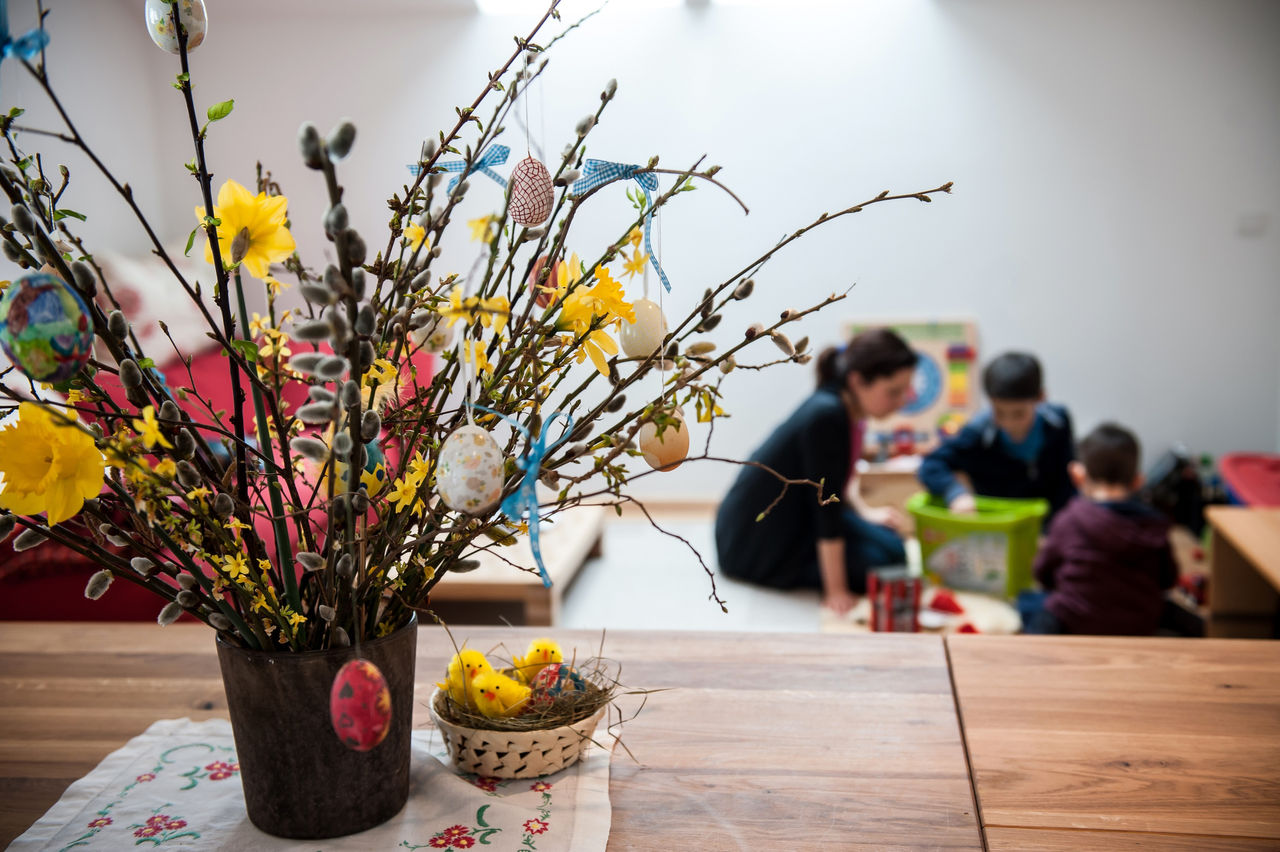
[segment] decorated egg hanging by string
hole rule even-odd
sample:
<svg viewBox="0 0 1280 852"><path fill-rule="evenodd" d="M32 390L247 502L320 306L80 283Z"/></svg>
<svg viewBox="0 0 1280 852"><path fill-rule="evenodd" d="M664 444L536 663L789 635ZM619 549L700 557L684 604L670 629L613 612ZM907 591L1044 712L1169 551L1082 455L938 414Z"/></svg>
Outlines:
<svg viewBox="0 0 1280 852"><path fill-rule="evenodd" d="M635 301L632 306L635 314L635 322L631 323L623 321L620 327L619 336L621 347L627 356L634 358L644 358L656 351L661 345L668 331L665 318L659 305L651 300L642 298Z"/></svg>
<svg viewBox="0 0 1280 852"><path fill-rule="evenodd" d="M360 477L360 482L365 488L368 496L373 497L380 493L387 484L387 478L385 456L375 438L364 445L365 453L365 462ZM348 465L340 460L334 460L334 470L339 482L346 488L347 471Z"/></svg>
<svg viewBox="0 0 1280 852"><path fill-rule="evenodd" d="M409 342L414 350L420 349L435 354L439 354L447 349L452 345L454 334L454 328L447 324L439 314L433 314L431 318L423 325L408 332Z"/></svg>
<svg viewBox="0 0 1280 852"><path fill-rule="evenodd" d="M177 55L180 51L179 40L173 24L171 12L171 3L166 0L145 0L144 13L148 33L155 44L170 53ZM187 32L187 51L192 51L202 43L206 35L208 26L207 13L204 0L177 0L181 22Z"/></svg>
<svg viewBox="0 0 1280 852"><path fill-rule="evenodd" d="M464 425L448 436L441 448L436 467L437 491L449 509L475 515L483 514L497 505L501 497L504 483L504 455L489 432L478 426Z"/></svg>
<svg viewBox="0 0 1280 852"><path fill-rule="evenodd" d="M554 201L553 184L547 168L538 160L530 156L516 164L509 179L510 191L509 209L511 218L516 223L531 227L541 225L550 217Z"/></svg>
<svg viewBox="0 0 1280 852"><path fill-rule="evenodd" d="M19 278L8 287L0 298L0 346L18 370L34 381L58 384L70 380L87 362L92 352L93 334L88 308L79 295L59 278L45 273L34 273Z"/></svg>
<svg viewBox="0 0 1280 852"><path fill-rule="evenodd" d="M637 434L637 442L645 460L652 468L662 471L672 471L679 467L688 455L690 443L688 426L684 419L682 412L677 411L674 416L679 420L679 424L668 424L659 437L657 425L652 422L643 424Z"/></svg>
<svg viewBox="0 0 1280 852"><path fill-rule="evenodd" d="M333 729L343 744L354 751L365 752L374 748L386 738L392 717L391 695L386 680L378 668L367 660L356 659L344 664L335 677L330 693L330 713Z"/></svg>

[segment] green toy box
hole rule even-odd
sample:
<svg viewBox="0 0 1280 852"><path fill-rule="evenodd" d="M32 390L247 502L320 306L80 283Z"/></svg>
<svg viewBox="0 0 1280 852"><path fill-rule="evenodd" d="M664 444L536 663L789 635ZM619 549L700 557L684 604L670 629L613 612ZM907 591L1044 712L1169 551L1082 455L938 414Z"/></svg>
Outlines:
<svg viewBox="0 0 1280 852"><path fill-rule="evenodd" d="M1043 519L1049 509L1045 500L1005 499L976 496L977 514L957 515L948 510L944 501L922 492L914 495L907 501L907 508L915 520L926 575L943 586L1012 598L1033 585L1032 568Z"/></svg>

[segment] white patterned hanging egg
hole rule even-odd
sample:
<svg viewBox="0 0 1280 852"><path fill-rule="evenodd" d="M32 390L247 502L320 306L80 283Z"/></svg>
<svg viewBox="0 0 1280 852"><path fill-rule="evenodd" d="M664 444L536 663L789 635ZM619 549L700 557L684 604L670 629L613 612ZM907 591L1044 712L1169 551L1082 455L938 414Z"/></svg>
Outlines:
<svg viewBox="0 0 1280 852"><path fill-rule="evenodd" d="M667 324L659 305L651 300L642 298L635 301L633 307L636 319L634 323L622 322L619 334L621 346L626 355L633 358L644 358L656 351L667 333Z"/></svg>
<svg viewBox="0 0 1280 852"><path fill-rule="evenodd" d="M489 432L478 426L464 425L449 435L441 448L436 468L437 490L441 498L450 509L475 515L483 514L497 505L501 497L504 481L504 456Z"/></svg>
<svg viewBox="0 0 1280 852"><path fill-rule="evenodd" d="M679 428L674 424L668 424L659 437L656 424L651 422L643 424L637 435L637 442L645 460L654 470L665 471L675 470L687 457L690 444L689 428L681 412L677 411L675 415L679 421Z"/></svg>
<svg viewBox="0 0 1280 852"><path fill-rule="evenodd" d="M144 13L148 33L155 44L170 53L178 54L180 50L178 37L174 27L171 12L171 5L165 0L145 0ZM207 13L204 0L178 0L180 19L187 32L187 51L191 52L201 44L206 36L208 25Z"/></svg>
<svg viewBox="0 0 1280 852"><path fill-rule="evenodd" d="M444 318L436 314L423 325L408 332L410 344L414 350L423 349L433 354L439 354L452 345L454 333L454 329L444 321Z"/></svg>
<svg viewBox="0 0 1280 852"><path fill-rule="evenodd" d="M511 188L509 208L511 219L518 224L532 227L543 224L551 215L554 199L553 185L548 170L541 162L530 156L516 164L509 179Z"/></svg>

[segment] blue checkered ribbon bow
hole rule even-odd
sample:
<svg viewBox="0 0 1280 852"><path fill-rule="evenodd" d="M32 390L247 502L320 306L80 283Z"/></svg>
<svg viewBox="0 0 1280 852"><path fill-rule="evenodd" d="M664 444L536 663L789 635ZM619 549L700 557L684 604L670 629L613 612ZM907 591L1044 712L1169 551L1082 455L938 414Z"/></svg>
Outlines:
<svg viewBox="0 0 1280 852"><path fill-rule="evenodd" d="M16 39L11 37L7 8L7 0L0 0L0 48L3 58L7 58L15 54L28 61L34 58L49 41L49 35L40 28L34 28Z"/></svg>
<svg viewBox="0 0 1280 852"><path fill-rule="evenodd" d="M531 548L544 586L549 588L552 584L541 554L539 538L539 507L536 488L543 458L567 439L574 426L573 416L557 410L544 421L540 435L535 440L527 427L512 418L481 405L470 403L472 408L492 414L504 420L523 435L526 440L526 450L516 461L517 467L525 472L525 476L517 490L508 496L501 504L501 511L513 521L519 521L527 511ZM567 424L560 437L548 444L546 438L550 426L558 418L563 418Z"/></svg>
<svg viewBox="0 0 1280 852"><path fill-rule="evenodd" d="M646 252L666 291L671 293L671 286L652 249L651 240L651 228L653 207L651 194L658 191L659 183L656 175L651 172L641 172L642 167L634 164L625 164L588 158L584 162L582 176L572 184L570 194L580 195L600 185L618 180L634 179L645 192L646 204L644 236Z"/></svg>
<svg viewBox="0 0 1280 852"><path fill-rule="evenodd" d="M504 164L508 158L510 147L500 144L493 144L472 164L468 171L465 160L442 161L435 164L447 171L461 173L450 181L446 189L451 194L461 179L471 172L477 172L487 175L505 189L507 183L506 179L492 169L493 166ZM412 164L407 166L412 175L417 176L421 171L420 164Z"/></svg>

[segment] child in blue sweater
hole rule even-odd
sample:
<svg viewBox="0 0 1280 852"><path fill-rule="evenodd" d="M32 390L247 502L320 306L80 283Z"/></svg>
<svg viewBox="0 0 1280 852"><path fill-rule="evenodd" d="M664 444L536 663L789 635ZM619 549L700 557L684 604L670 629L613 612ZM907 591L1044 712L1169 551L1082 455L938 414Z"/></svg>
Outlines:
<svg viewBox="0 0 1280 852"><path fill-rule="evenodd" d="M1077 493L1068 473L1069 463L1075 459L1071 420L1065 407L1045 401L1041 367L1037 359L1028 353L1008 352L993 359L983 372L983 386L991 405L923 460L917 476L930 493L945 500L952 512L962 513L975 511L974 497L954 475L959 471L966 473L977 495L1011 498L1041 498L1048 501L1051 509L1045 523Z"/></svg>

